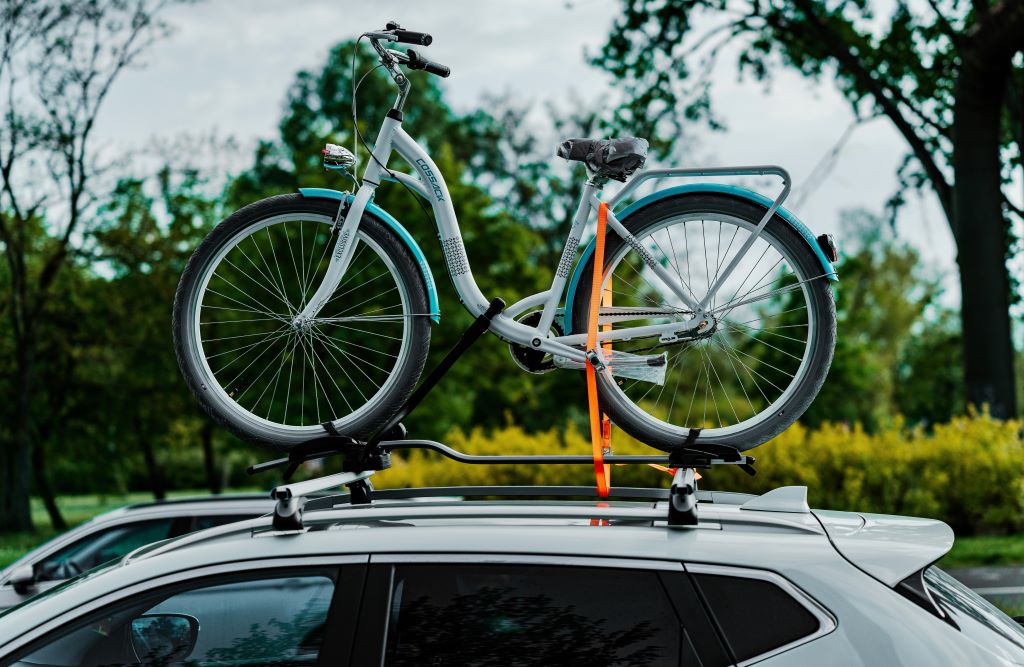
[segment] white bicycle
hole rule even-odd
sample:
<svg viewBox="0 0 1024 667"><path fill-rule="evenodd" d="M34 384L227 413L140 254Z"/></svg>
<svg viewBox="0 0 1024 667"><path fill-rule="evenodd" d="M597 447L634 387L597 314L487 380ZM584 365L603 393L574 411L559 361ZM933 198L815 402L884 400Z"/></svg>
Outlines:
<svg viewBox="0 0 1024 667"><path fill-rule="evenodd" d="M803 413L821 387L832 359L837 326L833 293L835 247L829 236L816 237L781 205L791 187L787 172L777 167L642 170L648 142L631 138L610 140L570 139L559 148L560 157L586 162L589 175L549 289L518 301L492 320L490 331L509 343L516 363L529 372L584 368L592 289L594 241L579 249L583 233L601 205L600 190L609 180L632 181L609 199L596 350L588 351L597 369L599 403L616 425L645 443L668 450L686 441L730 445L745 451L777 435ZM415 240L398 221L371 201L382 179L396 180L431 204L449 273L463 305L478 317L490 304L475 282L444 177L426 151L402 128L403 108L410 86L401 66L447 77L450 70L417 54L385 48L386 41L429 45L431 37L390 23L385 30L365 33L399 90L354 194L316 188L273 197L246 206L219 224L195 251L182 275L173 308L176 355L186 381L206 411L240 438L282 450L332 431L363 438L387 422L414 388L425 365L433 323L441 317L432 271ZM661 189L614 211L651 178L746 175L779 175L784 185L775 200L739 187L698 182ZM355 163L351 152L330 144L323 155L326 168L346 169ZM404 158L416 175L393 171L388 165L393 152Z"/></svg>

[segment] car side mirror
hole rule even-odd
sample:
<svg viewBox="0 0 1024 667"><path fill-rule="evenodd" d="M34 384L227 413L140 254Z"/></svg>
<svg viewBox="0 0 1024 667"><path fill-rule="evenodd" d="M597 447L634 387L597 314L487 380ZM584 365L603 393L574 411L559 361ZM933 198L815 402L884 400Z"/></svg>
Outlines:
<svg viewBox="0 0 1024 667"><path fill-rule="evenodd" d="M26 595L35 591L36 578L33 566L29 565L25 565L18 568L14 571L9 579L10 584L12 585L16 593L20 595Z"/></svg>
<svg viewBox="0 0 1024 667"><path fill-rule="evenodd" d="M199 623L195 617L184 614L154 614L140 616L132 621L130 629L131 645L136 657L145 664L157 663L164 664L185 660L190 656L198 639Z"/></svg>

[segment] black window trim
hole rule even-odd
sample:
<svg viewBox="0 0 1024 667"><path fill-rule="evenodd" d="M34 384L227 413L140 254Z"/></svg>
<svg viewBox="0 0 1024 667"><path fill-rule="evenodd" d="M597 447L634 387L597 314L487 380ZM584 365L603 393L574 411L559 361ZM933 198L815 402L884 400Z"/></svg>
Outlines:
<svg viewBox="0 0 1024 667"><path fill-rule="evenodd" d="M819 626L815 632L766 652L751 657L737 663L738 667L754 664L820 638L833 632L838 626L837 620L827 608L803 590L781 575L773 571L737 566L685 562L685 570L691 574L713 575L762 580L775 584L794 599L818 620ZM708 614L713 618L713 611L708 608Z"/></svg>
<svg viewBox="0 0 1024 667"><path fill-rule="evenodd" d="M370 564L463 564L486 565L490 564L545 565L676 571L685 572L681 561L650 559L627 557L604 557L565 555L486 553L419 553L393 553L373 554L370 558Z"/></svg>
<svg viewBox="0 0 1024 667"><path fill-rule="evenodd" d="M108 608L133 597L146 595L159 589L190 588L197 582L241 578L258 573L270 575L272 571L306 571L316 569L336 569L348 565L367 565L368 554L355 554L324 557L268 558L231 562L197 568L176 570L112 591L64 611L34 627L0 649L0 666L9 664L13 656L19 656L36 649L45 642L57 638L68 625L75 624L91 616L100 616ZM334 577L337 586L338 579Z"/></svg>

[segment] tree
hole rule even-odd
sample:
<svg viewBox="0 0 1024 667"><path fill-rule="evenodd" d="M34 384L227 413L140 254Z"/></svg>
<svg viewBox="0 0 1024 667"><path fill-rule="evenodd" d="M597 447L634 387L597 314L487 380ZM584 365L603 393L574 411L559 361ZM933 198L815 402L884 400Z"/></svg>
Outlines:
<svg viewBox="0 0 1024 667"><path fill-rule="evenodd" d="M195 170L187 169L180 173L164 166L155 178L158 198L146 193L146 179L124 178L117 184L109 202L100 209L91 259L94 266L103 266L112 276L103 282L101 320L121 322L103 338L111 353L112 385L118 389L107 397L108 418L119 437L118 446L142 457L142 468L155 498L163 500L170 483L164 467L165 453L176 446L175 422L192 421L190 432L203 441L208 487L219 488L213 465L212 433L202 433L206 420L181 380L173 349L169 313L178 281L190 254L220 215L219 203L202 193L203 183ZM193 438L186 438L185 446L194 447Z"/></svg>
<svg viewBox="0 0 1024 667"><path fill-rule="evenodd" d="M123 69L137 62L141 52L169 30L158 14L168 5L182 0L82 0L74 3L51 0L4 0L0 5L0 216L0 237L8 274L5 314L12 329L14 360L13 379L7 399L14 407L10 436L0 443L0 529L30 529L29 496L31 449L38 430L33 407L38 387L35 375L40 331L48 326L44 314L59 274L89 237L89 217L103 180L112 164L93 139L95 125L105 99ZM40 224L48 232L43 243L30 231Z"/></svg>
<svg viewBox="0 0 1024 667"><path fill-rule="evenodd" d="M1006 265L1011 243L1009 216L1024 220L1024 211L1012 205L1005 192L1014 170L1024 167L1024 65L1018 55L1024 48L1024 2L1014 0L928 0L926 4L898 0L884 4L862 0L623 0L623 10L595 63L624 82L627 102L621 115L626 120L657 128L678 120L678 108L698 109L707 117L710 109L692 103L706 97L710 74L726 44L736 46L738 70L767 80L777 60L811 78L832 80L860 118L875 115L887 117L906 142L908 153L900 170L901 189L892 202L898 204L904 189L930 187L941 203L957 246L961 281L964 378L967 401L976 405L987 404L995 416L1010 417L1016 412L1013 351L1009 307L1017 295Z"/></svg>
<svg viewBox="0 0 1024 667"><path fill-rule="evenodd" d="M938 379L921 353L936 348L931 341L919 340L923 331L940 330L941 318L930 317L940 293L938 281L921 270L920 254L905 242L900 242L882 218L864 211L848 211L843 214L843 228L847 249L838 268L843 278L843 287L837 294L838 339L829 378L803 418L804 422L813 426L829 421L858 422L871 431L892 421L900 408L908 408L913 422L935 418L941 407L949 411L934 421L948 419L959 408L954 393L939 405L928 407L913 401L906 391L935 391L927 388L927 381Z"/></svg>

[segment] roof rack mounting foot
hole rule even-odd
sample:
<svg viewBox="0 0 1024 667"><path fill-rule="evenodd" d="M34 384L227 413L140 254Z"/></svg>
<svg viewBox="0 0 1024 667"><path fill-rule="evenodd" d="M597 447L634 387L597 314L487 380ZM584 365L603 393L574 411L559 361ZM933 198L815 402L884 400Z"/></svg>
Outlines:
<svg viewBox="0 0 1024 667"><path fill-rule="evenodd" d="M355 481L346 485L350 492L350 504L355 505L365 505L372 504L372 500L371 495L374 488L369 479L364 478Z"/></svg>
<svg viewBox="0 0 1024 667"><path fill-rule="evenodd" d="M694 468L678 468L674 475L669 498L668 524L672 526L693 526L698 524L697 509L697 483Z"/></svg>
<svg viewBox="0 0 1024 667"><path fill-rule="evenodd" d="M365 480L375 472L371 470L358 472L344 472L276 487L270 491L270 497L277 501L272 520L272 528L277 531L294 531L303 529L302 510L307 500L306 496L313 493L339 487L344 485L349 487L353 499L359 494L369 502L369 493L373 487Z"/></svg>

